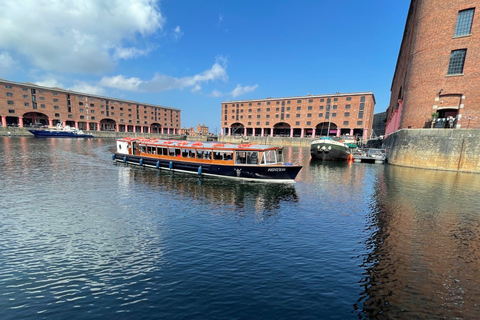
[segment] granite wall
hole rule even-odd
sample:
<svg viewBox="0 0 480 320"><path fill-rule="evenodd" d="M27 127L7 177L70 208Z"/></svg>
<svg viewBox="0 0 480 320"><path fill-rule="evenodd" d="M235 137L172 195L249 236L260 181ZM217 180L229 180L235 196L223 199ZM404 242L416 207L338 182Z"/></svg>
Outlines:
<svg viewBox="0 0 480 320"><path fill-rule="evenodd" d="M476 129L402 129L388 136L384 141L383 148L387 149L389 164L411 167L464 172L471 172L480 173L480 130Z"/></svg>

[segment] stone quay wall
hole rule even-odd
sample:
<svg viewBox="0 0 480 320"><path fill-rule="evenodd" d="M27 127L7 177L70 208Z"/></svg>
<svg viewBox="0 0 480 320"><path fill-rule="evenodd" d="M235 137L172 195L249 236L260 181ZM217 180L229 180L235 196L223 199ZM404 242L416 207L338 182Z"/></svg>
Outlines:
<svg viewBox="0 0 480 320"><path fill-rule="evenodd" d="M389 164L427 169L480 173L480 129L402 129L388 136L384 141L383 148L387 149Z"/></svg>

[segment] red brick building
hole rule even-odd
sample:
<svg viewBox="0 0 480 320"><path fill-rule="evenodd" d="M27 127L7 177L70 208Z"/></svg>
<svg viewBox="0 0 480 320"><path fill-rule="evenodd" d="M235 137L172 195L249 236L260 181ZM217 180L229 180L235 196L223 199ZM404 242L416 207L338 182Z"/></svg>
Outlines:
<svg viewBox="0 0 480 320"><path fill-rule="evenodd" d="M179 109L124 100L71 91L58 88L43 87L29 83L19 83L0 79L0 126L16 126L25 127L35 125L54 126L58 123L85 130L155 133L172 134L179 134L181 114Z"/></svg>
<svg viewBox="0 0 480 320"><path fill-rule="evenodd" d="M192 136L206 136L210 134L209 131L209 127L202 124L203 125L198 124L197 127L196 131L194 128L194 127L187 128L183 128L180 130L180 134L184 134Z"/></svg>
<svg viewBox="0 0 480 320"><path fill-rule="evenodd" d="M269 136L310 137L325 135L341 136L342 135L357 136L364 139L369 138L372 128L375 100L373 92L361 92L357 93L340 93L328 95L311 95L295 97L257 99L251 100L226 101L222 103L221 123L222 123L222 135Z"/></svg>
<svg viewBox="0 0 480 320"><path fill-rule="evenodd" d="M428 128L433 127L480 128L480 20L477 13L480 8L480 0L412 0L410 6L391 89L391 98L387 113L387 135L401 128ZM436 118L432 124L432 117Z"/></svg>

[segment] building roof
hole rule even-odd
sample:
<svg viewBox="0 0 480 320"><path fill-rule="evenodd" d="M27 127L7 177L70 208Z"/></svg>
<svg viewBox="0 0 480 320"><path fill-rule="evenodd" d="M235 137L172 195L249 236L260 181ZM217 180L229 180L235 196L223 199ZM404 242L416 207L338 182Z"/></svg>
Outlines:
<svg viewBox="0 0 480 320"><path fill-rule="evenodd" d="M310 94L302 96L283 97L273 98L270 97L266 98L251 99L245 100L234 100L224 101L221 103L238 103L242 102L265 101L270 101L294 99L318 98L340 97L364 95L372 95L375 103L375 99L374 95L372 91L367 91L365 92L342 93L327 94L317 95L310 95Z"/></svg>
<svg viewBox="0 0 480 320"><path fill-rule="evenodd" d="M111 100L128 103L136 104L140 104L145 106L160 107L165 109L169 109L179 111L181 110L177 108L163 106L161 105L157 105L149 103L145 103L136 101L122 99L102 96L93 94L80 92L69 90L63 89L56 87L50 87L42 86L27 82L24 83L11 81L0 78L0 82L16 85L23 86L21 85L45 90L61 92L69 94L81 95L101 99Z"/></svg>

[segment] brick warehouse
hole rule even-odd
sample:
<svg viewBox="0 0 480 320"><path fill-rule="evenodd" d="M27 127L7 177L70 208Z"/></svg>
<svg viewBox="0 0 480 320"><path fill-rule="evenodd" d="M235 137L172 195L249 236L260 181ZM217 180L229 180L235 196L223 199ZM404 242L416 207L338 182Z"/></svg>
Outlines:
<svg viewBox="0 0 480 320"><path fill-rule="evenodd" d="M295 97L257 99L251 100L228 101L222 102L222 135L265 136L310 137L325 135L344 136L342 135L357 136L364 139L369 138L372 128L375 100L373 92L361 92L357 93L340 93L328 95L311 95Z"/></svg>
<svg viewBox="0 0 480 320"><path fill-rule="evenodd" d="M480 128L480 22L478 15L479 0L412 0L410 6L396 67L391 88L391 98L387 113L387 135L401 128Z"/></svg>
<svg viewBox="0 0 480 320"><path fill-rule="evenodd" d="M58 124L67 125L84 130L155 133L172 134L178 134L181 127L180 119L181 114L179 109L148 104L125 100L105 97L55 88L44 87L28 83L19 83L0 79L0 126L15 126L24 127L41 125L48 126L54 126Z"/></svg>

